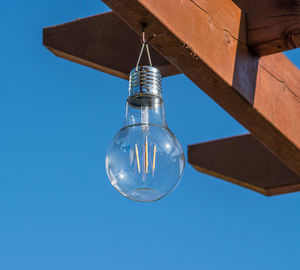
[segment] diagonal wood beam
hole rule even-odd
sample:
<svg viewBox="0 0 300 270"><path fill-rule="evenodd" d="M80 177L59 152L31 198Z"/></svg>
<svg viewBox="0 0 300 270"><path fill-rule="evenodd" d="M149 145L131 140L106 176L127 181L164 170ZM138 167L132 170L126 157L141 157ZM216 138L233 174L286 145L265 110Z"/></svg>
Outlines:
<svg viewBox="0 0 300 270"><path fill-rule="evenodd" d="M251 135L247 134L218 140L191 145L188 148L188 161L196 170L222 179L230 182L253 190L267 196L277 195L291 192L300 191L300 177L276 157L266 148Z"/></svg>
<svg viewBox="0 0 300 270"><path fill-rule="evenodd" d="M236 4L246 12L247 18L247 29L248 45L255 54L259 56L267 55L292 49L300 47L300 0L284 0L280 1L276 0L263 0L265 1L257 0L233 0Z"/></svg>
<svg viewBox="0 0 300 270"><path fill-rule="evenodd" d="M267 56L259 59L251 55L246 44L246 33L244 17L241 9L230 0L138 0L103 0L106 4L130 26L138 33L140 32L140 25L143 21L148 24L147 33L152 36L151 45L172 64L189 78L254 135L258 140L296 172L300 175L300 125L296 124L300 122L300 74L298 69L282 54Z"/></svg>

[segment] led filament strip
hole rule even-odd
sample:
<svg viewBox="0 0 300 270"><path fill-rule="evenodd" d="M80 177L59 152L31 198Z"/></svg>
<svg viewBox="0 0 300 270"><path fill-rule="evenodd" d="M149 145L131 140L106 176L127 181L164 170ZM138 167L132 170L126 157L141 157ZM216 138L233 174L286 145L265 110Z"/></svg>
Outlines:
<svg viewBox="0 0 300 270"><path fill-rule="evenodd" d="M145 146L144 144L145 149L144 154L144 173L149 173L149 161L148 140L146 136L145 142ZM139 145L135 144L135 152L137 167L140 174L141 172L141 170L139 156L138 146ZM154 174L156 163L156 149L157 149L156 145L154 145L153 150L152 171L152 176L154 176Z"/></svg>

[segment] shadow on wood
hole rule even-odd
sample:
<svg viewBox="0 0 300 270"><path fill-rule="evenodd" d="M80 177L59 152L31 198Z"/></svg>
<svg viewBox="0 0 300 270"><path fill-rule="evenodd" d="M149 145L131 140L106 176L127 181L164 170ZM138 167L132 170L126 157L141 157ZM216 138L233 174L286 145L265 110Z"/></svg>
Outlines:
<svg viewBox="0 0 300 270"><path fill-rule="evenodd" d="M141 45L141 38L126 24L117 16L112 11L107 13L101 14L55 26L44 28L43 33L43 42L45 46L57 56L101 71L124 79L128 79L128 75L131 69L135 67ZM150 46L151 58L156 67L160 69L162 76L170 76L180 73L170 63ZM145 54L141 60L141 64L149 64Z"/></svg>
<svg viewBox="0 0 300 270"><path fill-rule="evenodd" d="M248 45L252 52L253 52L258 56L268 55L300 47L300 0L263 0L265 1L257 0L233 0L247 15L247 33Z"/></svg>

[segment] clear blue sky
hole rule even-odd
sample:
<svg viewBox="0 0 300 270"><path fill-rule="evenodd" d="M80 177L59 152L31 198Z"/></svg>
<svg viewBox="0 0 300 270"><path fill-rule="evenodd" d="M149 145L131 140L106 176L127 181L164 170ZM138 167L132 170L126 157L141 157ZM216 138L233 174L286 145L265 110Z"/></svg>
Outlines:
<svg viewBox="0 0 300 270"><path fill-rule="evenodd" d="M128 82L55 57L42 46L42 28L109 10L98 0L82 0L22 1L3 1L1 8L0 126L0 270L64 270L68 269L107 270L123 269L138 270L167 269L242 270L290 270L299 269L300 239L300 193L267 198L248 190L199 173L187 164L181 184L173 193L162 200L154 203L136 203L121 196L111 186L106 176L104 160L107 146L120 127L124 118ZM184 76L180 75L163 80L168 125L181 142L185 150L188 144L246 133L242 127ZM296 65L300 66L300 53L298 49L287 54Z"/></svg>

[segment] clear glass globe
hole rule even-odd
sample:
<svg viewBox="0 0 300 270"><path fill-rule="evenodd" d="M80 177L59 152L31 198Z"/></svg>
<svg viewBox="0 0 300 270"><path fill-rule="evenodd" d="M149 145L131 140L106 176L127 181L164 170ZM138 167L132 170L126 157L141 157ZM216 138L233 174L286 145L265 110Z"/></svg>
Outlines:
<svg viewBox="0 0 300 270"><path fill-rule="evenodd" d="M162 198L175 189L179 182L184 170L185 162L183 151L179 142L171 131L166 127L151 125L139 124L124 127L119 131L112 141L108 149L106 159L106 170L111 183L121 194L130 199L137 201L141 201L148 202L157 200Z"/></svg>
<svg viewBox="0 0 300 270"><path fill-rule="evenodd" d="M172 132L168 129L165 117L165 113L164 102L161 93L161 74L157 68L146 66L139 66L131 71L129 82L129 95L126 105L126 116L124 125L113 139L108 149L106 157L106 168L107 174L112 185L123 195L128 198L136 201L151 202L162 198L175 189L179 182L183 173L185 162L184 154L181 145Z"/></svg>

